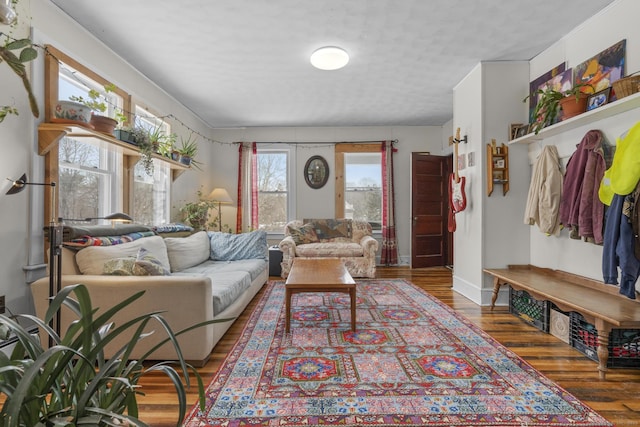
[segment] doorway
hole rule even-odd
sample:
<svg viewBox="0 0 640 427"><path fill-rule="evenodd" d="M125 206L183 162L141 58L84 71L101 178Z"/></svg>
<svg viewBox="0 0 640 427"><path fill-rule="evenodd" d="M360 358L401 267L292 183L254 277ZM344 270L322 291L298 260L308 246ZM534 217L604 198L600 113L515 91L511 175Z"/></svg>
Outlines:
<svg viewBox="0 0 640 427"><path fill-rule="evenodd" d="M428 153L413 152L412 157L411 192L412 196L411 259L411 268L417 268L453 265L453 234L449 232L447 227L449 190L448 185L448 178L452 168L452 156L435 156Z"/></svg>

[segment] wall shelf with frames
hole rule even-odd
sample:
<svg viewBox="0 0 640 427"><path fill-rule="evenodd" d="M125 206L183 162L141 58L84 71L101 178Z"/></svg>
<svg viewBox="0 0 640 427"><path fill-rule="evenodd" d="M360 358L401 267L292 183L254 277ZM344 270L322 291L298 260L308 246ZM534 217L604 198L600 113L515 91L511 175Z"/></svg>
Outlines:
<svg viewBox="0 0 640 427"><path fill-rule="evenodd" d="M636 108L640 107L640 93L636 93L579 115L544 128L538 134L530 133L510 141L509 144L526 144L542 140L576 128L594 121L614 116Z"/></svg>

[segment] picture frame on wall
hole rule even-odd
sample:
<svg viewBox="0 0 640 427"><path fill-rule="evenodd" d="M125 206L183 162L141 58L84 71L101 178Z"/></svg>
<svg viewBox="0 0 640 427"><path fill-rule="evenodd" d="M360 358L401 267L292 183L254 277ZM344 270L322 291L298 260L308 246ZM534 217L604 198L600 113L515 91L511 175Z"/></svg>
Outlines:
<svg viewBox="0 0 640 427"><path fill-rule="evenodd" d="M611 89L610 87L590 95L587 100L587 111L590 111L608 103L610 97Z"/></svg>

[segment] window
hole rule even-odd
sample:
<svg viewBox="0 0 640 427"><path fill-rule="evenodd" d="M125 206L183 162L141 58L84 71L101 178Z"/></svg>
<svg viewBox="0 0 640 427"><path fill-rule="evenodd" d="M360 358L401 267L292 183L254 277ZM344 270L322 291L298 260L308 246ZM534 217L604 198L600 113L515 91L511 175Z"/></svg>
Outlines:
<svg viewBox="0 0 640 427"><path fill-rule="evenodd" d="M293 210L290 206L291 202L289 195L291 188L289 177L289 151L280 149L264 149L258 148L257 161L258 218L259 224L259 228L269 233L282 233L291 213L293 216Z"/></svg>
<svg viewBox="0 0 640 427"><path fill-rule="evenodd" d="M101 217L120 210L121 206L117 202L116 188L120 188L119 179L122 169L121 163L115 153L107 149L107 144L95 144L69 138L62 138L59 147L59 216L68 220Z"/></svg>
<svg viewBox="0 0 640 427"><path fill-rule="evenodd" d="M145 169L142 161L138 161L134 168L134 178L131 205L132 216L136 222L148 225L159 225L167 222L170 215L170 202L171 170L167 163L153 159L153 172L150 176ZM135 105L135 125L144 129L151 133L156 133L160 132L164 135L170 135L171 129L167 123L141 106Z"/></svg>
<svg viewBox="0 0 640 427"><path fill-rule="evenodd" d="M380 144L337 144L336 149L336 170L342 170L342 174L338 176L336 184L336 216L368 221L374 230L382 230L382 177Z"/></svg>

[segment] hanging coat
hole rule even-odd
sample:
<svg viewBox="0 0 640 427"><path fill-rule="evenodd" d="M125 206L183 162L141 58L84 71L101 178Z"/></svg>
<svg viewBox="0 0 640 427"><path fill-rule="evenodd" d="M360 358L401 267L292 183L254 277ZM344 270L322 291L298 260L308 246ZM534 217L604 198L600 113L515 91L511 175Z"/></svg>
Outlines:
<svg viewBox="0 0 640 427"><path fill-rule="evenodd" d="M562 185L562 173L557 148L552 145L544 146L533 167L532 177L525 210L524 223L528 225L537 224L542 232L549 235L557 235L560 230L560 225L558 213L561 199Z"/></svg>
<svg viewBox="0 0 640 427"><path fill-rule="evenodd" d="M604 206L598 196L599 186L606 169L606 157L608 150L600 130L590 130L585 135L570 158L567 165L563 185L560 209L560 221L563 226L571 230L570 238L584 238L597 244L603 244Z"/></svg>

